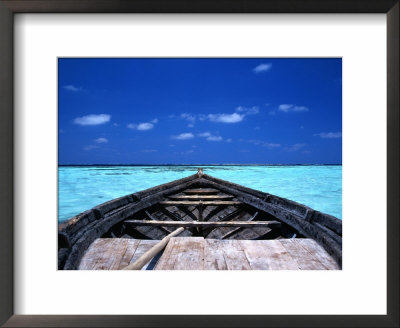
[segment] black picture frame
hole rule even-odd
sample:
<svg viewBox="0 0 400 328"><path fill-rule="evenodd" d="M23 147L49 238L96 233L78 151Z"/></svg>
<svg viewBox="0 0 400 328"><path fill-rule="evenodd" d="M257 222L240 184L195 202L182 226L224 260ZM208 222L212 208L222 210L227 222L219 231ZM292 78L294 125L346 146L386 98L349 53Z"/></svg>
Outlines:
<svg viewBox="0 0 400 328"><path fill-rule="evenodd" d="M214 326L251 327L399 327L399 167L399 63L399 0L213 0L62 0L26 0L0 0L0 164L0 323L6 327L151 327L162 326L185 327ZM115 316L65 315L14 315L13 278L13 212L14 191L13 184L14 167L13 154L13 28L13 18L15 13L385 13L387 18L387 315L293 315L287 316L279 315L229 316L219 315L207 316L197 315L193 316L119 315Z"/></svg>

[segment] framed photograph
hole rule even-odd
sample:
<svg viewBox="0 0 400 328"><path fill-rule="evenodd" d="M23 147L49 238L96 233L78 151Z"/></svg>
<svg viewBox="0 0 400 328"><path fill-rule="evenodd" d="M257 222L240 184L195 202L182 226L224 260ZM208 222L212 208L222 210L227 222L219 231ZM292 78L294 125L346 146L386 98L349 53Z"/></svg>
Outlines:
<svg viewBox="0 0 400 328"><path fill-rule="evenodd" d="M5 326L164 326L240 325L251 326L398 326L398 234L399 102L398 89L399 1L301 2L290 0L282 2L183 3L94 1L80 4L66 1L1 1L1 106L3 119L1 125L1 268L1 323Z"/></svg>

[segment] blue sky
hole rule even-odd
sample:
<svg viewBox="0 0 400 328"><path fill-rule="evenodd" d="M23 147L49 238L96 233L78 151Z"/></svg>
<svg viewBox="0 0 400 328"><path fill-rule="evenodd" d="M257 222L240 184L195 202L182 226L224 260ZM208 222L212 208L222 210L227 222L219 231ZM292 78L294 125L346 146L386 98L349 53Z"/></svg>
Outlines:
<svg viewBox="0 0 400 328"><path fill-rule="evenodd" d="M260 58L203 59L166 58L118 58L96 59L60 58L58 64L58 94L59 164L315 164L342 164L342 68L341 59L329 58L290 59Z"/></svg>

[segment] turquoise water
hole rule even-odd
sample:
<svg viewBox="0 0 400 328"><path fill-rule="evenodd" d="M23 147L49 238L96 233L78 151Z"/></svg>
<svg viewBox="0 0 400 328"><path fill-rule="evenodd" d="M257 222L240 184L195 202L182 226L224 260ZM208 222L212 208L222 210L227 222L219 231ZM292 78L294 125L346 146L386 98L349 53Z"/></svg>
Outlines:
<svg viewBox="0 0 400 328"><path fill-rule="evenodd" d="M71 217L106 201L177 179L197 173L197 166L98 166L76 167L59 167L59 222L65 221ZM213 176L252 188L280 196L306 205L310 207L342 219L342 166L202 166L205 173Z"/></svg>

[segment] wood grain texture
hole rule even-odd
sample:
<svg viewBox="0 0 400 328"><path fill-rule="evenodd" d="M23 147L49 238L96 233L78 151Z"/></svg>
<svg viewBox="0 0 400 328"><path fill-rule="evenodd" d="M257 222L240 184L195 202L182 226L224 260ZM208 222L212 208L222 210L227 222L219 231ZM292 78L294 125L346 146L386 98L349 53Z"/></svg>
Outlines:
<svg viewBox="0 0 400 328"><path fill-rule="evenodd" d="M197 200L229 200L235 197L231 195L173 195L175 196L170 196L167 198L174 200L190 200L188 201Z"/></svg>
<svg viewBox="0 0 400 328"><path fill-rule="evenodd" d="M319 261L322 265L328 269L339 269L338 265L330 255L325 251L323 247L318 244L315 240L311 239L294 239L298 244L312 254L313 257Z"/></svg>
<svg viewBox="0 0 400 328"><path fill-rule="evenodd" d="M123 268L123 270L140 270L163 250L168 243L171 238L179 234L184 231L184 227L180 227L166 236L166 237L159 241L158 243L148 250L134 262L128 265L127 267Z"/></svg>
<svg viewBox="0 0 400 328"><path fill-rule="evenodd" d="M244 227L248 228L255 227L262 227L279 228L281 227L281 223L277 221L252 221L254 222L242 221L219 222L213 221L202 222L196 221L161 221L139 220L127 220L123 222L126 224L130 224L134 226L168 227L230 227Z"/></svg>
<svg viewBox="0 0 400 328"><path fill-rule="evenodd" d="M202 237L172 237L154 268L156 270L339 270L338 265L315 240L306 239L253 240L228 240L206 239ZM143 240L116 238L99 238L92 244L84 255L79 266L80 270L115 270L122 269L134 262L158 242L157 240ZM147 269L148 263L142 269Z"/></svg>
<svg viewBox="0 0 400 328"><path fill-rule="evenodd" d="M218 194L219 192L220 191L212 188L198 188L196 189L188 189L184 191L185 194L192 195L201 194L205 195L209 195Z"/></svg>
<svg viewBox="0 0 400 328"><path fill-rule="evenodd" d="M125 267L130 263L135 260L146 251L156 244L158 240L143 240L119 238L97 238L90 246L83 256L78 267L79 270L119 270Z"/></svg>
<svg viewBox="0 0 400 328"><path fill-rule="evenodd" d="M162 205L171 206L196 206L200 205L200 201L161 201L160 204ZM242 203L243 202L235 201L206 201L202 202L202 205L207 206L217 206L222 205L226 206L231 205L241 205Z"/></svg>
<svg viewBox="0 0 400 328"><path fill-rule="evenodd" d="M155 268L157 270L204 270L204 237L175 237L170 240L163 254L157 264Z"/></svg>

